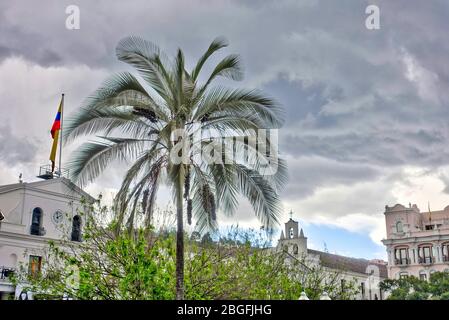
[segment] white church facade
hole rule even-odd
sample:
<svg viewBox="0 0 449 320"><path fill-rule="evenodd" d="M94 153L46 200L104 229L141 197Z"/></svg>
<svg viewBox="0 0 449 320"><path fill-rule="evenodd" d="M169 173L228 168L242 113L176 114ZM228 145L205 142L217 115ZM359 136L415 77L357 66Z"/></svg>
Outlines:
<svg viewBox="0 0 449 320"><path fill-rule="evenodd" d="M370 260L343 256L326 252L309 249L307 243L307 237L304 236L303 230L299 228L299 223L291 218L285 223L285 227L281 234L277 245L276 250L285 252L287 259L303 261L310 266L321 266L325 272L334 273L338 273L343 291L346 283L354 283L358 292L356 296L357 300L382 300L386 298L386 294L379 289L379 283L388 278L387 269L387 262L376 259Z"/></svg>
<svg viewBox="0 0 449 320"><path fill-rule="evenodd" d="M81 235L83 223L82 213L86 214L88 209L86 203L90 203L95 200L88 194L79 188L66 178L62 177L28 183L24 182L1 186L0 187L0 299L7 299L13 296L17 298L20 293L20 288L16 288L11 281L11 276L21 266L25 266L30 273L40 272L42 266L43 252L51 240L55 241L62 240L81 241Z"/></svg>

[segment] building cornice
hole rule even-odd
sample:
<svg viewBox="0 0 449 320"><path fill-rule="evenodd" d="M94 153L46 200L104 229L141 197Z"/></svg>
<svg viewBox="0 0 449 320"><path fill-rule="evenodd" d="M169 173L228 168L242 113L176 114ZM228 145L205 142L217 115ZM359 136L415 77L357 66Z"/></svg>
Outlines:
<svg viewBox="0 0 449 320"><path fill-rule="evenodd" d="M438 234L440 235L434 235L415 237L409 237L393 239L394 238L386 239L382 240L382 241L384 245L401 244L419 243L426 242L442 241L449 240L449 234L444 235Z"/></svg>

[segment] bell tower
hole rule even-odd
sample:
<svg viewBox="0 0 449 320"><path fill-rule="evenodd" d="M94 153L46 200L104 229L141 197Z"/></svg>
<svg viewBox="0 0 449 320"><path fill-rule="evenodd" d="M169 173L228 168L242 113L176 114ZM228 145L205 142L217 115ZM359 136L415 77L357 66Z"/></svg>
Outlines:
<svg viewBox="0 0 449 320"><path fill-rule="evenodd" d="M278 249L285 251L294 256L298 257L302 255L307 254L307 239L304 235L302 228L299 230L299 223L293 219L293 213L291 210L290 214L290 218L285 224L285 229L281 232L281 236L278 243Z"/></svg>

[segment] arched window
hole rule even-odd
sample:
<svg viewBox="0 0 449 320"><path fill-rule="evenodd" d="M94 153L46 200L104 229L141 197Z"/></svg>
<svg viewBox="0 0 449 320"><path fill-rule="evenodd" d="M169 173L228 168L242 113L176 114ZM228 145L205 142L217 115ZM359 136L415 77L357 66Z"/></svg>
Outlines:
<svg viewBox="0 0 449 320"><path fill-rule="evenodd" d="M434 260L432 250L432 245L430 244L426 244L418 247L418 259L420 264L429 264L433 262Z"/></svg>
<svg viewBox="0 0 449 320"><path fill-rule="evenodd" d="M294 244L293 249L293 254L298 254L298 245L296 244Z"/></svg>
<svg viewBox="0 0 449 320"><path fill-rule="evenodd" d="M289 237L290 239L294 238L294 230L292 226L289 230Z"/></svg>
<svg viewBox="0 0 449 320"><path fill-rule="evenodd" d="M288 247L289 246L285 245L284 244L283 249L284 252L288 252Z"/></svg>
<svg viewBox="0 0 449 320"><path fill-rule="evenodd" d="M71 240L71 241L75 241L80 242L81 240L81 217L78 215L77 215L73 217L72 227Z"/></svg>
<svg viewBox="0 0 449 320"><path fill-rule="evenodd" d="M396 230L398 233L402 233L403 231L403 226L401 221L398 221L396 224Z"/></svg>
<svg viewBox="0 0 449 320"><path fill-rule="evenodd" d="M409 259L408 248L406 247L397 247L399 248L395 248L395 264L398 265L407 265L410 263Z"/></svg>
<svg viewBox="0 0 449 320"><path fill-rule="evenodd" d="M43 235L42 225L43 213L42 209L38 207L37 207L33 209L31 226L30 233L32 235L39 235L37 236Z"/></svg>

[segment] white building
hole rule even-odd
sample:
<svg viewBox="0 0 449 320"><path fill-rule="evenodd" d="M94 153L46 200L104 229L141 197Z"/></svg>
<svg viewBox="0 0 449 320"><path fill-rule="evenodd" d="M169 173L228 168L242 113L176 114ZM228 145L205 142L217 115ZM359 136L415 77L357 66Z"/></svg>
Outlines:
<svg viewBox="0 0 449 320"><path fill-rule="evenodd" d="M50 240L68 239L74 241L80 241L83 222L81 212L86 213L88 208L85 204L95 201L92 197L65 178L62 177L28 183L24 182L15 184L0 186L0 209L4 218L0 222L0 299L5 299L11 295L20 293L20 288L16 289L8 278L20 265L26 266L31 273L39 272L41 268L44 248L48 246Z"/></svg>
<svg viewBox="0 0 449 320"><path fill-rule="evenodd" d="M298 222L290 218L285 224L285 233L282 231L276 250L282 250L287 253L288 259L296 259L300 261L304 259L307 264L311 266L316 265L322 266L324 270L331 272L338 272L340 276L343 291L346 283L354 282L358 289L357 299L364 300L380 300L385 299L385 293L378 288L378 284L383 280L387 278L387 262L378 259L370 260L348 257L310 249L307 246L307 237L305 237L302 229L299 230Z"/></svg>

